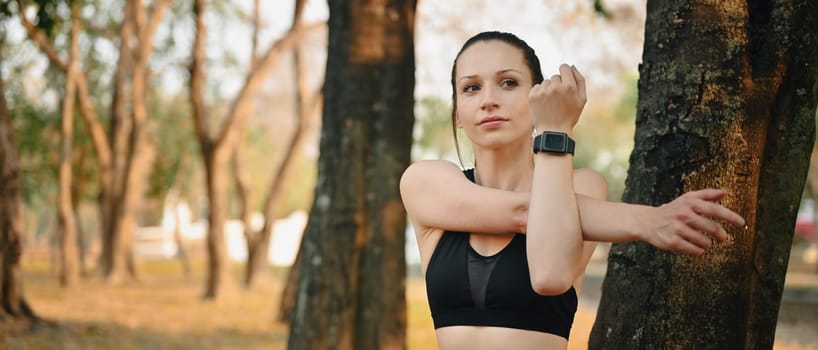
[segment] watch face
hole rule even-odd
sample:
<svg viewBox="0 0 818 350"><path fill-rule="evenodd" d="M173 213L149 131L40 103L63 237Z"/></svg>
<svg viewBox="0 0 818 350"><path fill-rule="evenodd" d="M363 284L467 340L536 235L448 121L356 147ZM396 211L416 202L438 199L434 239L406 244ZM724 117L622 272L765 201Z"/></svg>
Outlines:
<svg viewBox="0 0 818 350"><path fill-rule="evenodd" d="M565 152L567 147L567 135L559 133L548 133L543 135L543 150L552 151Z"/></svg>

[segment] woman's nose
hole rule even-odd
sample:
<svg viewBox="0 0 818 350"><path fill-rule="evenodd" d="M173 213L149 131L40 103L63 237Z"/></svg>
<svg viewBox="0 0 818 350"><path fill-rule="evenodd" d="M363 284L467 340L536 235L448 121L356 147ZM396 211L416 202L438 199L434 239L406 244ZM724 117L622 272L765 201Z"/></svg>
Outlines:
<svg viewBox="0 0 818 350"><path fill-rule="evenodd" d="M494 109L498 107L497 103L494 97L494 92L492 87L485 87L482 91L482 98L480 108L484 110L489 109L489 110Z"/></svg>

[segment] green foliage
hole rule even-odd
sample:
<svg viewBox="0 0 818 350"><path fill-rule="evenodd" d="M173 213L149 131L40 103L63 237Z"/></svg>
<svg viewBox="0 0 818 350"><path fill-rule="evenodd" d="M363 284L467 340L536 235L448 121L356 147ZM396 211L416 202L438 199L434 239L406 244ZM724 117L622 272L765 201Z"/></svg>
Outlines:
<svg viewBox="0 0 818 350"><path fill-rule="evenodd" d="M283 218L289 216L293 211L302 210L308 213L311 208L317 176L317 163L315 159L308 159L303 157L297 160L292 173L289 178L289 186L285 189L286 193L282 201L276 211L278 218Z"/></svg>
<svg viewBox="0 0 818 350"><path fill-rule="evenodd" d="M11 4L12 5L13 1L2 1L4 2L0 2L0 21L4 20L12 16L13 15L12 8Z"/></svg>
<svg viewBox="0 0 818 350"><path fill-rule="evenodd" d="M200 168L200 156L194 131L189 104L183 94L166 99L158 94L153 94L149 100L149 113L152 118L151 123L155 125L150 136L150 143L156 150L156 156L153 169L149 179L146 195L150 198L163 198L171 187L176 187L183 197L187 197L193 189L191 187L193 174L192 169Z"/></svg>
<svg viewBox="0 0 818 350"><path fill-rule="evenodd" d="M454 137L452 133L451 114L451 109L450 102L440 97L428 96L418 100L416 104L416 121L414 125L413 135L414 141L412 152L414 159L420 159L428 157L440 158L457 159ZM470 147L462 147L465 145L463 135L458 136L461 146L461 153Z"/></svg>
<svg viewBox="0 0 818 350"><path fill-rule="evenodd" d="M22 189L24 201L29 205L36 205L42 203L49 203L51 198L56 195L56 177L59 159L59 112L34 105L14 92L8 100L15 100L15 104L10 104L10 112L20 157Z"/></svg>
<svg viewBox="0 0 818 350"><path fill-rule="evenodd" d="M25 8L34 7L36 12L35 16L32 21L36 27L44 32L48 37L53 37L58 27L69 21L70 13L68 6L74 1L70 0L29 0L21 2ZM12 6L17 12L22 11L17 6L16 2L9 0L0 5L0 15L5 16L13 16Z"/></svg>

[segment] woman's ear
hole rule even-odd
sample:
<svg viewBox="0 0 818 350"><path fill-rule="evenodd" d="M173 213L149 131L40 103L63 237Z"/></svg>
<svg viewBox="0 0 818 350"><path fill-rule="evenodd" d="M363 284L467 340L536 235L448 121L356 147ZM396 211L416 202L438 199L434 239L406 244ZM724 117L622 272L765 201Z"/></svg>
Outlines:
<svg viewBox="0 0 818 350"><path fill-rule="evenodd" d="M459 117L459 113L455 112L455 124L457 128L463 128L463 126Z"/></svg>

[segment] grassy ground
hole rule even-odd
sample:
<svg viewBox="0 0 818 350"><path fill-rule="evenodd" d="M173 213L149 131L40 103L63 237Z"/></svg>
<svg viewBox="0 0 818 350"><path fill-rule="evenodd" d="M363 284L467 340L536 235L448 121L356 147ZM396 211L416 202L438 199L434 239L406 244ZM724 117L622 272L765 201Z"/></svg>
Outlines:
<svg viewBox="0 0 818 350"><path fill-rule="evenodd" d="M59 288L54 275L45 263L34 263L29 261L24 264L25 278L25 294L39 315L52 321L57 325L39 327L30 333L11 335L0 335L0 349L285 349L288 325L275 322L283 272L277 270L263 271L255 289L249 290L235 288L219 303L203 303L199 298L203 285L203 277L200 271L185 279L179 265L173 262L154 262L141 264L142 281L114 287L93 279L87 279L71 291ZM408 349L436 349L436 344L422 281L410 278L407 291L408 307ZM585 343L595 316L593 310L579 309L573 330L569 349L585 349ZM788 344L776 344L776 350L805 350L811 348Z"/></svg>

